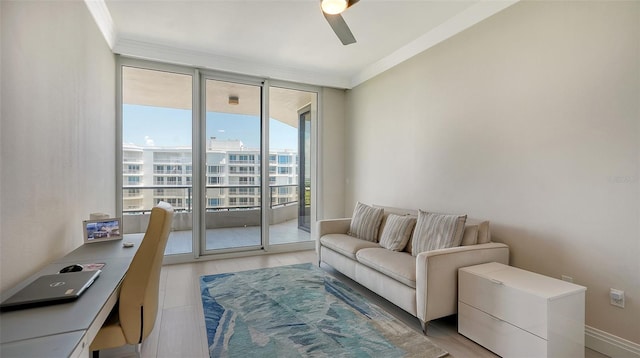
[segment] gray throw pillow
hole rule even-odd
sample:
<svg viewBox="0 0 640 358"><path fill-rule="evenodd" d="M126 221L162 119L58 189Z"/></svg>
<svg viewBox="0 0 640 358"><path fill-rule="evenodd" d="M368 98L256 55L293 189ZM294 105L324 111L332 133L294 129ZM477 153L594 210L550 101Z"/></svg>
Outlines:
<svg viewBox="0 0 640 358"><path fill-rule="evenodd" d="M391 214L389 214L386 220L386 224L384 225L380 239L380 245L385 248L394 251L402 251L405 247L411 236L411 234L416 222L416 218L409 216L402 216Z"/></svg>
<svg viewBox="0 0 640 358"><path fill-rule="evenodd" d="M478 233L479 228L478 225L468 225L468 222L465 226L463 236L460 246L464 246L477 245Z"/></svg>
<svg viewBox="0 0 640 358"><path fill-rule="evenodd" d="M383 215L383 208L376 208L357 202L353 214L348 235L368 241L377 242L378 232Z"/></svg>
<svg viewBox="0 0 640 358"><path fill-rule="evenodd" d="M418 253L439 249L459 246L462 240L465 222L467 217L466 215L456 215L431 213L420 210L412 238L412 255L417 257Z"/></svg>

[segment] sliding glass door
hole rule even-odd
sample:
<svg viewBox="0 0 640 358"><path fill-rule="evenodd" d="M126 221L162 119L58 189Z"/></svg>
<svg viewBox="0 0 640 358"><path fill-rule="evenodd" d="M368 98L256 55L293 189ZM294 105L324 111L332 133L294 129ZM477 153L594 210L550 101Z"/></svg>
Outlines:
<svg viewBox="0 0 640 358"><path fill-rule="evenodd" d="M165 253L171 263L192 260L202 255L229 254L240 251L277 250L283 251L313 247L310 234L314 204L314 142L318 111L318 93L307 86L272 82L266 80L131 59L119 59L119 112L119 161L118 180L119 188L118 215L122 215L124 234L144 235L152 207L160 201L166 201L174 207L174 220Z"/></svg>
<svg viewBox="0 0 640 358"><path fill-rule="evenodd" d="M310 241L311 193L311 122L316 113L317 105L317 94L313 92L287 88L272 86L269 89L269 200L269 241L270 245L296 244Z"/></svg>
<svg viewBox="0 0 640 358"><path fill-rule="evenodd" d="M182 69L165 66L161 69L152 69L133 66L121 66L121 151L122 172L121 177L123 230L125 234L144 234L148 221L151 208L162 200L172 205L175 211L173 228L165 250L165 254L187 254L193 252L191 205L192 197L192 93L193 75L186 73L181 73Z"/></svg>
<svg viewBox="0 0 640 358"><path fill-rule="evenodd" d="M203 254L236 250L259 249L263 247L261 224L262 224L261 157L261 137L262 85L221 80L204 76L202 80L204 85L205 129L206 134L204 151L206 160L205 181L206 190L205 223L206 231L202 248Z"/></svg>
<svg viewBox="0 0 640 358"><path fill-rule="evenodd" d="M298 190L300 194L299 200L298 223L298 228L307 232L311 231L311 195L312 191L311 182L311 147L312 117L311 106L306 106L299 111L299 143L298 147L299 153L299 167Z"/></svg>

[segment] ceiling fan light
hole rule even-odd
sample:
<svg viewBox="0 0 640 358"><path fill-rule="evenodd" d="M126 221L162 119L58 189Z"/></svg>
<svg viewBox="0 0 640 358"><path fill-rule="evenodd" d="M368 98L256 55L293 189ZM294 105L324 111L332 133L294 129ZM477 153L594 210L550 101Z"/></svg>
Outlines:
<svg viewBox="0 0 640 358"><path fill-rule="evenodd" d="M346 0L322 0L321 3L321 7L324 12L332 15L339 14L344 11L347 7L348 5L348 1Z"/></svg>

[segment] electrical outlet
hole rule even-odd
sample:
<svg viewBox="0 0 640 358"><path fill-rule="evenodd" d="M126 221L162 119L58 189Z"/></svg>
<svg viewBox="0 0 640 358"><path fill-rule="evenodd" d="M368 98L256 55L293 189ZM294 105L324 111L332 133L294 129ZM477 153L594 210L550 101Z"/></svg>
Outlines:
<svg viewBox="0 0 640 358"><path fill-rule="evenodd" d="M610 304L619 307L624 308L625 304L625 302L624 291L616 289L611 288L610 291Z"/></svg>
<svg viewBox="0 0 640 358"><path fill-rule="evenodd" d="M568 282L573 283L573 278L569 276L563 275L561 277L563 281L564 281Z"/></svg>

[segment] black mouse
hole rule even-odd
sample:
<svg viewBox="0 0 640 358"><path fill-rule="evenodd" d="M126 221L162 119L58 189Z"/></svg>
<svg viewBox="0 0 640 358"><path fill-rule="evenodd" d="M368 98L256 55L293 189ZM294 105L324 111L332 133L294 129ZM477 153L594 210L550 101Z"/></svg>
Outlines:
<svg viewBox="0 0 640 358"><path fill-rule="evenodd" d="M64 273L82 271L83 269L84 268L80 265L75 264L73 265L67 266L63 268L58 272L60 273Z"/></svg>

